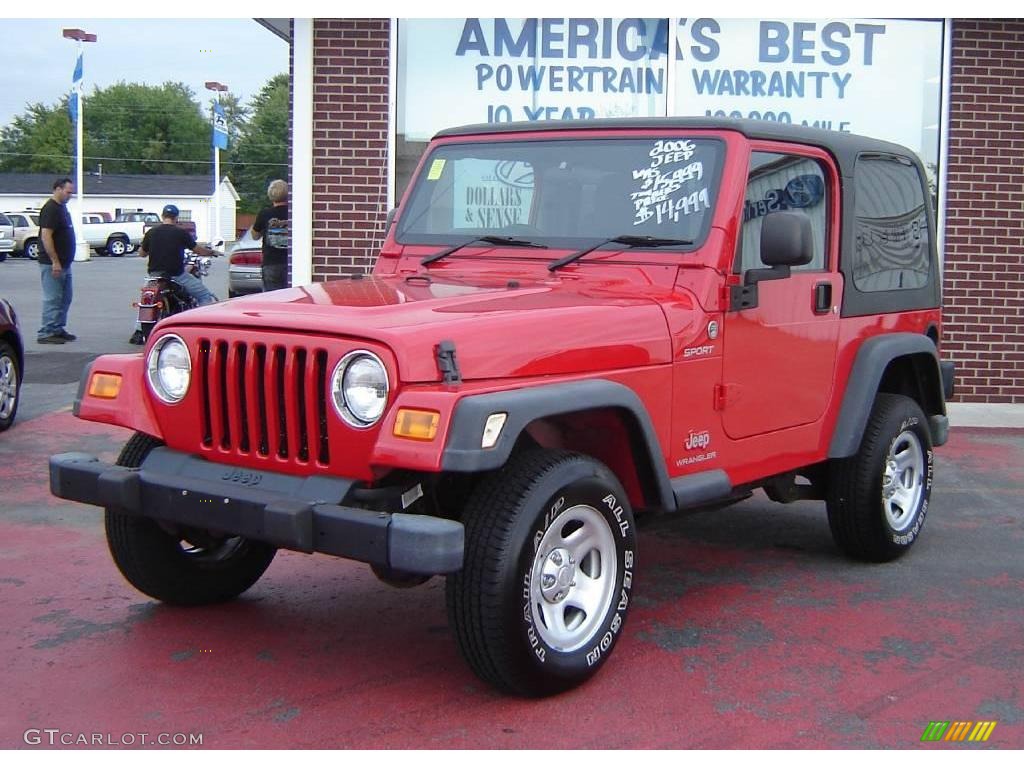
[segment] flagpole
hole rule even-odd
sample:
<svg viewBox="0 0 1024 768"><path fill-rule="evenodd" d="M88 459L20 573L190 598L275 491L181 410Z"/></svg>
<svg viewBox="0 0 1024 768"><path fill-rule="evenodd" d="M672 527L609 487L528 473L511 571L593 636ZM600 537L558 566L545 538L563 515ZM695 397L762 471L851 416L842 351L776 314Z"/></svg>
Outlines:
<svg viewBox="0 0 1024 768"><path fill-rule="evenodd" d="M82 228L84 205L83 140L83 132L82 117L84 109L84 90L82 86L84 78L84 58L83 61L83 78L77 81L76 137L76 156L75 211L73 215L74 230L77 234L75 261L90 261L91 253ZM83 45L80 39L77 46L79 58L83 58Z"/></svg>
<svg viewBox="0 0 1024 768"><path fill-rule="evenodd" d="M221 224L220 187L220 161L219 159L220 147L215 145L214 148L214 196L215 218L215 228L214 235L209 242L213 243L220 239ZM219 92L216 99L219 106Z"/></svg>
<svg viewBox="0 0 1024 768"><path fill-rule="evenodd" d="M219 159L220 147L216 137L217 129L217 115L220 104L220 92L228 90L228 86L215 81L209 81L204 84L207 89L216 92L216 104L212 106L211 125L213 130L212 139L214 158L214 188L213 192L215 229L214 234L210 239L211 243L223 239L221 233L220 176L220 163Z"/></svg>
<svg viewBox="0 0 1024 768"><path fill-rule="evenodd" d="M72 29L62 29L62 36L67 39L77 40L77 53L76 68L73 75L72 95L75 100L76 164L75 198L72 207L72 219L76 240L75 261L89 261L91 257L90 249L82 231L85 194L84 192L83 145L84 78L84 55L83 42L96 42L97 36L76 28Z"/></svg>

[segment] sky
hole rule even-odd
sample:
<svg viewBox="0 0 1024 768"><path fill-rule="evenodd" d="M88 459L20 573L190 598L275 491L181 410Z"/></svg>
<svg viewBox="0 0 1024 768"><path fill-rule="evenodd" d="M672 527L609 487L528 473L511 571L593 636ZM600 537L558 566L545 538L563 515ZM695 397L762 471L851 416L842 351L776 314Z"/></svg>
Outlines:
<svg viewBox="0 0 1024 768"><path fill-rule="evenodd" d="M121 81L154 85L180 80L189 86L204 105L213 94L205 90L204 83L213 79L229 86L230 91L247 103L273 75L288 72L288 43L251 19L89 19L67 17L59 19L0 19L4 42L0 46L0 72L3 76L0 91L0 126L6 126L31 103L55 104L69 89L77 55L77 42L62 38L62 28L78 28L97 35L97 42L84 44L84 77L86 100L95 86L105 87Z"/></svg>

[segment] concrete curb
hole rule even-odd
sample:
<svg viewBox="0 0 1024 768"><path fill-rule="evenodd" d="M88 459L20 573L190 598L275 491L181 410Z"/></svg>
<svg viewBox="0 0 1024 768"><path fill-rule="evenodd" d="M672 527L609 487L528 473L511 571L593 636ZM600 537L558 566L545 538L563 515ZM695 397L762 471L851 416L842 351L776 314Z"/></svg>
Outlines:
<svg viewBox="0 0 1024 768"><path fill-rule="evenodd" d="M1024 429L1024 404L962 403L947 403L947 410L951 427L968 427L1013 428Z"/></svg>

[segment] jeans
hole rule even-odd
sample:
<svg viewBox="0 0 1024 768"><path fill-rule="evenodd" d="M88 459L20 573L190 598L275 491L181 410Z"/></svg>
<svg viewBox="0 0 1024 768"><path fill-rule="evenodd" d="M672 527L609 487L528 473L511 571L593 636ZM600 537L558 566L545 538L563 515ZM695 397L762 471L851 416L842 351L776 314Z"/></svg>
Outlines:
<svg viewBox="0 0 1024 768"><path fill-rule="evenodd" d="M264 264L262 267L262 280L264 292L287 288L287 264Z"/></svg>
<svg viewBox="0 0 1024 768"><path fill-rule="evenodd" d="M41 338L58 334L64 330L73 294L71 268L70 264L62 270L60 277L53 277L52 268L50 264L40 264L43 299L42 306L42 325L37 336Z"/></svg>
<svg viewBox="0 0 1024 768"><path fill-rule="evenodd" d="M181 286L196 301L199 306L215 303L217 302L217 298L205 285L202 280L194 276L187 271L172 278L174 282Z"/></svg>

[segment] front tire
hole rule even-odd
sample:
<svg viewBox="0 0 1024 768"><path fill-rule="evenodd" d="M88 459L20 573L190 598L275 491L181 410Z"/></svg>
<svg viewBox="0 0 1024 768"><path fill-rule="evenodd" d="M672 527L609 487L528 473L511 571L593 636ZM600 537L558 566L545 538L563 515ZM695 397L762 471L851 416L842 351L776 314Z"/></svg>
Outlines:
<svg viewBox="0 0 1024 768"><path fill-rule="evenodd" d="M34 260L38 260L40 252L40 242L36 239L30 239L24 244L23 254L28 258Z"/></svg>
<svg viewBox="0 0 1024 768"><path fill-rule="evenodd" d="M448 578L446 588L448 612L463 657L480 678L501 690L529 696L549 695L575 687L594 675L614 649L631 603L636 546L635 525L628 500L616 477L605 466L588 457L559 451L533 450L514 455L504 468L483 480L472 493L465 509L466 543L464 569Z"/></svg>
<svg viewBox="0 0 1024 768"><path fill-rule="evenodd" d="M827 504L829 522L834 541L848 556L865 561L882 562L893 560L908 551L921 532L927 515L933 476L933 454L930 431L927 420L917 403L905 396L879 393L873 406L858 453L848 458L832 461Z"/></svg>
<svg viewBox="0 0 1024 768"><path fill-rule="evenodd" d="M180 605L206 605L232 600L255 584L273 560L277 549L267 544L238 537L214 535L207 531L187 529L173 529L152 519L107 508L105 512L105 525L109 548L117 567L132 586L147 595L163 602ZM139 467L150 452L163 443L150 436L137 432L124 447L117 461L120 466Z"/></svg>

